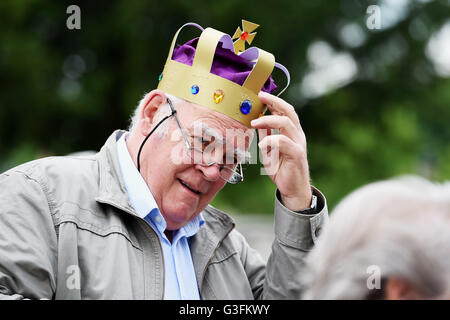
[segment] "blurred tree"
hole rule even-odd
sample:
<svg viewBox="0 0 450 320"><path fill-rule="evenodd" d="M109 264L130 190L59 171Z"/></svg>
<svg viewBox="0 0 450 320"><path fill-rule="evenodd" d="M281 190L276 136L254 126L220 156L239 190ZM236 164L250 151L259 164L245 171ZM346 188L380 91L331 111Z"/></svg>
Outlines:
<svg viewBox="0 0 450 320"><path fill-rule="evenodd" d="M327 1L241 1L233 0L208 2L196 0L186 1L79 1L75 2L81 9L81 30L66 29L66 9L73 1L2 0L0 4L0 172L23 162L48 155L61 155L82 150L98 150L114 129L127 127L130 116L142 96L157 85L157 78L163 67L174 32L185 22L192 21L232 34L243 18L261 25L253 44L275 54L276 59L290 69L292 80L290 89L282 96L296 107L307 137L312 182L325 193L331 207L348 192L368 182L406 173L420 174L435 180L450 179L450 75L433 60L433 56L446 57L430 44L449 22L450 1L402 0L359 1L353 0ZM245 168L246 181L243 185L227 186L213 202L220 207L245 212L272 212L274 187L267 177L260 175L260 165L250 165ZM377 3L381 9L381 30L369 30L366 26L366 7ZM274 77L282 85L286 82L278 73ZM196 35L187 31L180 41Z"/></svg>

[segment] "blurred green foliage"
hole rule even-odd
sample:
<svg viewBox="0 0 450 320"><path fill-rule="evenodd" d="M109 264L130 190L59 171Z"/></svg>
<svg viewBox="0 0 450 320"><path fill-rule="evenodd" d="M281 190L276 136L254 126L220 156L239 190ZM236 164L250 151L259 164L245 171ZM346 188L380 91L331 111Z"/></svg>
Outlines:
<svg viewBox="0 0 450 320"><path fill-rule="evenodd" d="M429 38L449 20L450 1L404 1L403 17L391 26L380 30L368 30L366 7L379 2L350 0L330 1L248 1L150 0L97 1L1 0L0 8L0 172L26 161L50 155L60 155L83 150L98 150L113 130L127 127L132 112L143 95L156 87L174 33L183 23L191 21L233 34L243 18L261 25L253 44L273 53L290 71L292 80L290 89L282 96L296 107L308 140L308 153L312 183L326 195L330 207L351 190L369 182L402 174L418 174L434 180L450 179L450 78L439 77L425 53ZM314 98L307 98L299 88L309 70L308 49L316 41L325 42L336 51L350 53L359 70L348 84ZM243 185L227 186L216 198L213 203L221 208L244 212L272 212L275 187L267 176L261 176L259 164L245 167L246 181ZM66 7L76 3L81 9L81 30L67 30L66 25ZM343 27L350 24L362 30L363 43L349 46L342 38ZM280 75L274 74L281 85L285 81ZM192 36L187 32L185 40Z"/></svg>

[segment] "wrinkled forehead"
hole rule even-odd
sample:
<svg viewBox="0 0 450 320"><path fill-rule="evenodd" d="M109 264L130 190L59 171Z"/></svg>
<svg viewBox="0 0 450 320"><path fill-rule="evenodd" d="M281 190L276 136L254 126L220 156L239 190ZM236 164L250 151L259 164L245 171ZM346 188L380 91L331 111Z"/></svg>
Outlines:
<svg viewBox="0 0 450 320"><path fill-rule="evenodd" d="M208 108L187 102L183 104L182 112L183 114L183 120L185 120L185 127L190 133L201 134L207 137L213 137L219 140L225 140L229 141L242 139L251 142L253 135L253 130L248 128L243 124L221 113Z"/></svg>

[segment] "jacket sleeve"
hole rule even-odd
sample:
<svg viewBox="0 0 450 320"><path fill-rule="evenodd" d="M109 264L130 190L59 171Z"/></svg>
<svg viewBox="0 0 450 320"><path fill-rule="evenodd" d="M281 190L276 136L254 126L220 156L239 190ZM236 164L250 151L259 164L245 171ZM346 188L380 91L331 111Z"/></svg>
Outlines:
<svg viewBox="0 0 450 320"><path fill-rule="evenodd" d="M51 215L49 203L41 183L22 172L16 171L9 171L0 175L0 299L51 299L56 286L56 278L55 280L57 242L55 229Z"/></svg>
<svg viewBox="0 0 450 320"><path fill-rule="evenodd" d="M252 272L247 273L252 275L250 281L254 289L253 291L256 299L301 299L303 288L300 280L300 276L303 270L306 254L311 250L323 226L328 220L328 212L325 198L320 191L313 187L313 194L317 196L318 200L317 205L318 210L316 214L310 215L300 214L287 209L280 201L278 190L276 194L274 211L275 219L275 237L272 247L272 251L265 268L257 264L252 267L248 264L246 269ZM258 260L247 257L249 262Z"/></svg>

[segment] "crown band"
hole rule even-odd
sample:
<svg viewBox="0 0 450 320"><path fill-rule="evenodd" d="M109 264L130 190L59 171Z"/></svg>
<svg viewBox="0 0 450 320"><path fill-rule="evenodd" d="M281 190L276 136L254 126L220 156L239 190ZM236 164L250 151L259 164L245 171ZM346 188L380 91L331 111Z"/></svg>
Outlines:
<svg viewBox="0 0 450 320"><path fill-rule="evenodd" d="M251 128L250 122L265 112L266 108L258 98L258 94L271 74L275 66L279 68L279 65L272 54L255 47L248 49L239 55L249 60L249 64L254 64L253 68L242 86L232 81L212 73L211 70L215 52L219 42L223 43L222 48L234 50L232 39L226 34L211 28L202 29L198 24L189 23L182 26L176 33L173 39L169 53L158 88L165 92L199 105L203 106L224 114ZM192 66L171 59L179 32L186 26L194 26L203 31L198 41ZM283 66L282 71L287 71ZM287 72L288 81L289 85L289 76Z"/></svg>

